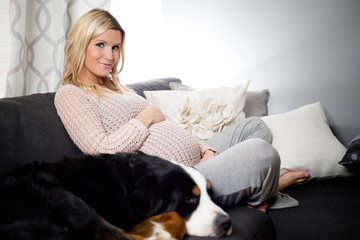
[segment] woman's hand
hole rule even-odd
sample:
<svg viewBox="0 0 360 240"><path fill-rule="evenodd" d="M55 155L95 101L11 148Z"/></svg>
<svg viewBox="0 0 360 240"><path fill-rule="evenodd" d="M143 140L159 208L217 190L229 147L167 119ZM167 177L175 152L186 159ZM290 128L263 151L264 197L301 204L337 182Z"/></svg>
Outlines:
<svg viewBox="0 0 360 240"><path fill-rule="evenodd" d="M216 157L216 153L213 151L209 149L205 151L201 160L199 163L205 162L207 160L214 157L215 155Z"/></svg>
<svg viewBox="0 0 360 240"><path fill-rule="evenodd" d="M149 107L148 107L137 115L135 118L136 119L142 123L148 128L153 124L166 120L163 114L159 108L151 106Z"/></svg>

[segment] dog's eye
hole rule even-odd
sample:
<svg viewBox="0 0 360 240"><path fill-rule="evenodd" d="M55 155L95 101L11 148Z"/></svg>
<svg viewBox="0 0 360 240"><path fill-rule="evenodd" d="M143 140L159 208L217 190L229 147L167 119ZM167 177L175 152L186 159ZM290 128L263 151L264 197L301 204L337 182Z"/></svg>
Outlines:
<svg viewBox="0 0 360 240"><path fill-rule="evenodd" d="M191 204L197 204L199 201L199 197L195 196L187 196L189 197L186 197L182 200L186 203Z"/></svg>

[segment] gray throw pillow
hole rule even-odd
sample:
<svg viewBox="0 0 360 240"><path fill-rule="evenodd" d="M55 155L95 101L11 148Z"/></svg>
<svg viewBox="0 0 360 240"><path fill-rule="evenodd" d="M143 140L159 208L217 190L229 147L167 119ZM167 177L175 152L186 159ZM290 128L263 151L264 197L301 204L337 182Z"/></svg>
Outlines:
<svg viewBox="0 0 360 240"><path fill-rule="evenodd" d="M126 87L132 90L139 95L145 98L144 91L166 90L171 90L169 83L174 82L181 83L181 80L177 78L172 78L168 77L170 78L161 78L149 80L146 81L133 83L129 84L125 84Z"/></svg>
<svg viewBox="0 0 360 240"><path fill-rule="evenodd" d="M360 134L359 134L351 141L349 147L346 152L344 156L340 162L338 163L356 172L360 172Z"/></svg>

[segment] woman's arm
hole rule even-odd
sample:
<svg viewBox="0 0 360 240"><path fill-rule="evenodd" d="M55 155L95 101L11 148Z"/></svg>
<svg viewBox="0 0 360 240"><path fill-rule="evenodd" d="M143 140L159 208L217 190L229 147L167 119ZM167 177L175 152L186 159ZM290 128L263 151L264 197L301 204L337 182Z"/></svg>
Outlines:
<svg viewBox="0 0 360 240"><path fill-rule="evenodd" d="M88 100L89 96L78 87L70 85L67 85L60 88L55 97L55 104L58 114L71 138L81 151L88 154L108 153L125 152L130 152L139 149L149 134L147 127L137 119L132 119L123 125L116 131L110 134L106 132L98 112L93 103Z"/></svg>
<svg viewBox="0 0 360 240"><path fill-rule="evenodd" d="M199 140L200 150L201 148L202 157L199 163L198 164L203 162L215 156L216 156L217 153L215 149L212 148L207 144Z"/></svg>
<svg viewBox="0 0 360 240"><path fill-rule="evenodd" d="M159 108L151 106L149 107L148 107L143 111L138 114L135 118L136 119L146 126L148 128L153 124L166 120L163 114Z"/></svg>
<svg viewBox="0 0 360 240"><path fill-rule="evenodd" d="M206 161L210 159L211 158L215 157L217 155L216 152L212 151L214 150L207 149L209 150L206 150L204 154L203 154L201 159L199 163L198 164Z"/></svg>

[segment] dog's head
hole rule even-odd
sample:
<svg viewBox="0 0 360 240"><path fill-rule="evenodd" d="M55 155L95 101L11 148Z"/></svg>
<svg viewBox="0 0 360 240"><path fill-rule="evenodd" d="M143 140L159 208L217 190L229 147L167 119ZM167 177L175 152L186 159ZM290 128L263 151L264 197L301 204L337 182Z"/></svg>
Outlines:
<svg viewBox="0 0 360 240"><path fill-rule="evenodd" d="M232 230L230 217L218 206L210 198L212 192L211 185L200 172L193 168L173 163L159 158L146 155L138 152L131 161L133 175L135 186L130 199L130 210L135 218L144 218L161 213L174 211L184 218L186 222L187 234L197 236L208 236L217 237L225 235L230 235Z"/></svg>

